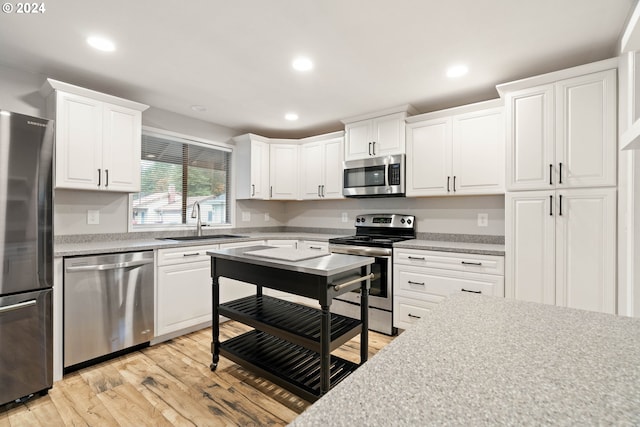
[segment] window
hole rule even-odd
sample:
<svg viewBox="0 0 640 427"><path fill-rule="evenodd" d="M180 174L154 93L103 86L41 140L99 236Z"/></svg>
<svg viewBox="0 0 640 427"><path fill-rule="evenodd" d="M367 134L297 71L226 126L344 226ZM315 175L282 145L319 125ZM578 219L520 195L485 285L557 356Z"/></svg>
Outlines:
<svg viewBox="0 0 640 427"><path fill-rule="evenodd" d="M227 197L231 190L231 148L207 144L168 134L143 130L141 162L141 191L131 197L131 219L133 228L167 227L189 224L195 225L196 221L191 216L195 202L199 202L202 222L209 225L231 225L231 207Z"/></svg>

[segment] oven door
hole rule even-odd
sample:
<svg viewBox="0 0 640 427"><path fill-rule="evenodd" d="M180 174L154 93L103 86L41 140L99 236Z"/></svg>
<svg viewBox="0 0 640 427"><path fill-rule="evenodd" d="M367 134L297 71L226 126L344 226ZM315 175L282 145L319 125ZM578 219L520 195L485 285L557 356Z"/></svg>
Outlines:
<svg viewBox="0 0 640 427"><path fill-rule="evenodd" d="M388 311L392 311L392 249L369 247L363 247L344 245L330 245L330 252L362 256L368 256L372 257L376 260L371 266L371 272L375 275L371 281L369 295L369 306ZM340 295L337 299L357 304L360 304L360 289Z"/></svg>

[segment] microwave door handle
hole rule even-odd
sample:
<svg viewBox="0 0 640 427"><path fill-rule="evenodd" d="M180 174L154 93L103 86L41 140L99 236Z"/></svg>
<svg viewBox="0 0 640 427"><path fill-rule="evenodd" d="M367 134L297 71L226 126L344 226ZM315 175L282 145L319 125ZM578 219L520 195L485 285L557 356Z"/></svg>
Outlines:
<svg viewBox="0 0 640 427"><path fill-rule="evenodd" d="M389 177L390 171L390 166L389 164L385 164L385 185L387 188L390 184L390 175Z"/></svg>

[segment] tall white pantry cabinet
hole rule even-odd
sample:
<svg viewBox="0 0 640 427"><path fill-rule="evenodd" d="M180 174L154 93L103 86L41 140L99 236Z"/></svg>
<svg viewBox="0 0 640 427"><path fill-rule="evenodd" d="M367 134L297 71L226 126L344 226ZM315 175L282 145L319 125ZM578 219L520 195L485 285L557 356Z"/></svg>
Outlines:
<svg viewBox="0 0 640 427"><path fill-rule="evenodd" d="M507 167L505 207L505 241L506 245L505 296L515 299L616 314L616 221L617 93L615 64L608 60L531 79L530 87L523 87L523 81L498 87L504 91L507 120Z"/></svg>

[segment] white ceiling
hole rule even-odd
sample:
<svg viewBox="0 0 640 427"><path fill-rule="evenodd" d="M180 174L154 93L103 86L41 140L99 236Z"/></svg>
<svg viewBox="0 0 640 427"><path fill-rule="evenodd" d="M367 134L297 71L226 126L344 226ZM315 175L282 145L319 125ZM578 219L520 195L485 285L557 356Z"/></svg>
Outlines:
<svg viewBox="0 0 640 427"><path fill-rule="evenodd" d="M0 14L0 63L140 102L159 108L237 129L274 137L302 137L343 128L340 119L410 103L423 112L497 97L496 84L616 56L619 37L636 0L188 0L55 0L45 1L46 13L39 15ZM109 54L93 50L84 41L90 34L101 34L114 39L118 50ZM302 53L313 58L315 69L302 75L291 68L291 60ZM469 75L453 80L444 77L447 66L462 62L470 67ZM295 111L301 118L296 122L285 121L284 113ZM207 107L207 112L194 112L189 106L197 104Z"/></svg>

